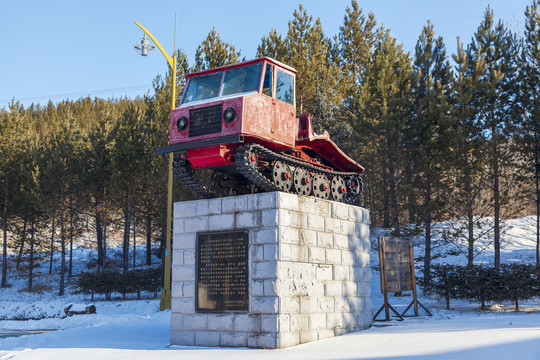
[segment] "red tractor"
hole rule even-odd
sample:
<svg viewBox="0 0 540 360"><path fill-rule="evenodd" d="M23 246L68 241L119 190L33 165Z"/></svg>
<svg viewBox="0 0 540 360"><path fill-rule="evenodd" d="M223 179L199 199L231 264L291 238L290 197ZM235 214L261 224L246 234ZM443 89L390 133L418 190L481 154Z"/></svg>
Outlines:
<svg viewBox="0 0 540 360"><path fill-rule="evenodd" d="M158 154L177 152L173 165L174 174L182 182L201 197L208 198L265 191L282 191L352 204L359 204L362 187L361 174L365 169L346 155L331 141L326 130L322 136L314 133L311 118L306 114L296 117L295 96L295 69L268 57L188 74L187 81L179 106L173 110L171 116L169 145L158 149ZM193 175L193 169L213 169L209 186L202 185Z"/></svg>

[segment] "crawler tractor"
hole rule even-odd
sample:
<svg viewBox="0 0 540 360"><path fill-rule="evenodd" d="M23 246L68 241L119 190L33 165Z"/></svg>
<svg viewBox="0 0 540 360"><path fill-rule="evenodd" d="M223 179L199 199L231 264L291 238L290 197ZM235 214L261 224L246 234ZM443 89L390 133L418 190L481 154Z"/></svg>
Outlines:
<svg viewBox="0 0 540 360"><path fill-rule="evenodd" d="M174 152L173 172L178 179L201 197L208 198L265 191L281 191L352 204L359 204L362 188L361 174L365 169L346 155L331 141L326 130L322 136L314 133L311 118L306 114L296 117L295 90L295 69L268 57L188 74L187 81L179 106L173 110L171 116L169 145L158 149L158 154ZM193 169L212 169L209 185L202 185L193 174Z"/></svg>

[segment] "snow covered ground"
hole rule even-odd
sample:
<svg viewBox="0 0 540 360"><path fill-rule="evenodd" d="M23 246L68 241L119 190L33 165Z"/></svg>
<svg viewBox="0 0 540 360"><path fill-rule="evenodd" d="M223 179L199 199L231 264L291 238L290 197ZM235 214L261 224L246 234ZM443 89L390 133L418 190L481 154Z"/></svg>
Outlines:
<svg viewBox="0 0 540 360"><path fill-rule="evenodd" d="M24 286L24 280L14 280L12 288L0 289L0 327L0 360L15 359L133 359L206 359L214 357L225 360L260 359L394 359L398 360L417 359L540 359L540 303L538 299L529 301L524 308L534 311L516 313L511 311L487 313L477 311L479 305L453 301L451 311L444 310L444 302L434 298L421 297L420 301L432 311L435 316L429 317L424 315L403 321L377 322L368 330L281 350L225 349L169 346L170 311L159 312L159 300L147 299L138 301L134 300L94 301L98 314L64 317L63 308L70 303L90 303L88 296L70 294L72 288L68 287L68 295L58 298L53 290L39 294L20 291ZM502 257L504 261L534 261L535 236L530 217L509 221ZM378 272L374 271L372 281L374 313L382 304ZM402 311L411 300L410 296L392 297L389 302ZM54 329L54 331L12 337L15 330L41 330ZM462 254L438 259L439 262L465 263ZM492 249L488 246L486 251L478 255L478 261L489 263L492 258ZM38 271L37 284L46 284L55 280ZM441 254L456 246L441 242L436 248ZM76 253L79 258L88 258L88 249L78 249ZM376 244L376 236L384 231L377 229L373 232L372 241ZM373 266L377 265L377 252L372 250ZM420 245L415 250L417 257L423 251ZM41 320L6 320L36 318Z"/></svg>

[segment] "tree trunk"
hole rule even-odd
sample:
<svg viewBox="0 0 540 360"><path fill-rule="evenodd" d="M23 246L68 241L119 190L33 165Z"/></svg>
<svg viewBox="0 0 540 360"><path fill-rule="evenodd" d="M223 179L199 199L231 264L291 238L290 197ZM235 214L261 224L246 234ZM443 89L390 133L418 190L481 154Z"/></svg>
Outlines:
<svg viewBox="0 0 540 360"><path fill-rule="evenodd" d="M540 145L539 138L538 134L535 134L535 176L536 198L536 260L537 264L540 264Z"/></svg>
<svg viewBox="0 0 540 360"><path fill-rule="evenodd" d="M468 253L467 258L468 262L467 266L472 266L474 257L474 223L472 201L472 191L469 176L466 176L465 186L466 196L466 204L467 216L468 224L467 222L468 232Z"/></svg>
<svg viewBox="0 0 540 360"><path fill-rule="evenodd" d="M493 144L492 154L493 158L492 160L493 182L494 211L494 267L498 269L500 268L500 200L499 177L499 158L497 146L498 136L494 127L492 127L492 132L493 136L492 140Z"/></svg>
<svg viewBox="0 0 540 360"><path fill-rule="evenodd" d="M151 265L151 245L152 225L152 217L149 211L146 216L146 265Z"/></svg>
<svg viewBox="0 0 540 360"><path fill-rule="evenodd" d="M96 200L95 207L95 222L96 230L97 246L98 258L97 262L98 268L98 273L104 265L103 260L103 230L100 209L98 202Z"/></svg>
<svg viewBox="0 0 540 360"><path fill-rule="evenodd" d="M51 240L50 244L49 265L49 275L52 275L53 260L54 248L55 225L55 214L53 211L52 221Z"/></svg>
<svg viewBox="0 0 540 360"><path fill-rule="evenodd" d="M425 226L425 243L424 266L424 280L425 284L429 286L431 282L431 276L430 272L431 262L431 224L432 220L431 209L431 185L432 184L428 183L426 189L424 206L425 208L425 216L424 220Z"/></svg>
<svg viewBox="0 0 540 360"><path fill-rule="evenodd" d="M4 198L3 221L3 246L2 269L2 274L1 287L3 288L7 286L7 270L8 266L7 261L7 215L8 199L8 195L7 178L6 180L6 187L4 193Z"/></svg>
<svg viewBox="0 0 540 360"><path fill-rule="evenodd" d="M107 239L108 215L106 209L105 210L103 214L103 263L104 267L106 267L107 261Z"/></svg>
<svg viewBox="0 0 540 360"><path fill-rule="evenodd" d="M390 203L388 185L389 184L387 171L386 166L386 164L384 164L383 173L383 179L382 177L383 185L383 227L386 228L390 228Z"/></svg>
<svg viewBox="0 0 540 360"><path fill-rule="evenodd" d="M23 226L23 232L21 238L21 243L19 251L18 258L17 256L16 268L19 269L21 260L26 238L26 233L27 221L28 220L24 219Z"/></svg>
<svg viewBox="0 0 540 360"><path fill-rule="evenodd" d="M71 279L72 275L72 269L73 261L72 263L73 257L73 226L74 228L73 219L73 208L72 199L70 196L70 221L70 250L69 263L69 267L68 278Z"/></svg>
<svg viewBox="0 0 540 360"><path fill-rule="evenodd" d="M31 221L30 247L30 251L29 270L29 274L28 287L29 291L32 291L33 280L33 276L34 248L34 220Z"/></svg>
<svg viewBox="0 0 540 360"><path fill-rule="evenodd" d="M133 251L133 270L135 270L136 266L136 218L137 217L133 216L133 246L134 244Z"/></svg>
<svg viewBox="0 0 540 360"><path fill-rule="evenodd" d="M59 296L64 296L65 270L65 260L66 256L65 241L64 215L64 191L62 188L61 193L60 219L60 229L61 251L61 270L60 277L59 292Z"/></svg>
<svg viewBox="0 0 540 360"><path fill-rule="evenodd" d="M124 225L123 248L123 259L122 263L124 272L128 271L128 257L129 251L130 231L131 213L129 193L125 195L126 197L124 208Z"/></svg>

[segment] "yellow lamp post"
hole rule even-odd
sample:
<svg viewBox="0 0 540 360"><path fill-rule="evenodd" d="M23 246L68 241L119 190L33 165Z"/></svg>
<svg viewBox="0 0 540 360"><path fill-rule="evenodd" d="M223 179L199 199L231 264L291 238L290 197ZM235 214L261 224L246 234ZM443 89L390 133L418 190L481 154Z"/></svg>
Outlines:
<svg viewBox="0 0 540 360"><path fill-rule="evenodd" d="M164 282L164 287L161 293L160 310L170 309L171 305L171 251L172 197L173 175L172 169L173 159L173 153L168 153L168 189L167 212L166 240L165 257ZM147 56L148 52L154 49L154 46L148 43L146 39L146 34L151 39L165 57L171 70L172 84L172 92L171 109L174 109L176 105L175 101L176 97L176 65L177 61L176 54L176 12L175 14L174 37L174 47L173 56L168 55L161 45L149 31L136 21L135 22L143 31L145 35L139 44L133 46L140 51L141 56Z"/></svg>

